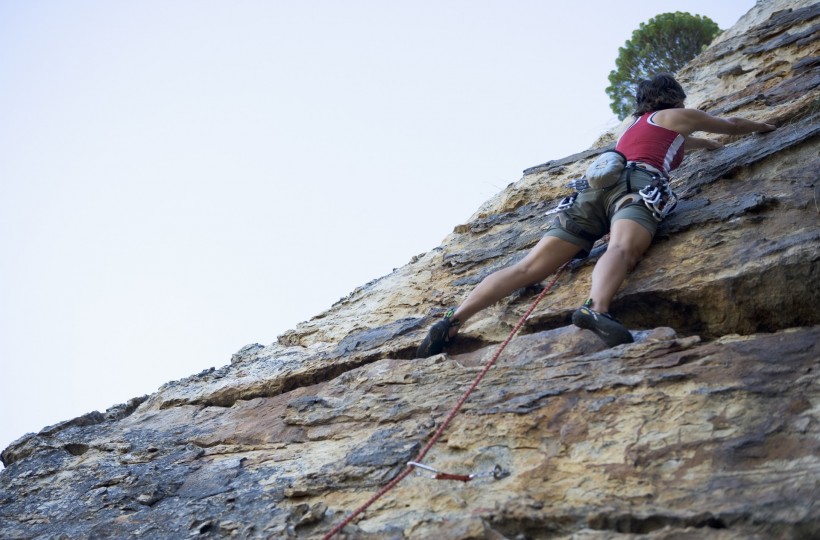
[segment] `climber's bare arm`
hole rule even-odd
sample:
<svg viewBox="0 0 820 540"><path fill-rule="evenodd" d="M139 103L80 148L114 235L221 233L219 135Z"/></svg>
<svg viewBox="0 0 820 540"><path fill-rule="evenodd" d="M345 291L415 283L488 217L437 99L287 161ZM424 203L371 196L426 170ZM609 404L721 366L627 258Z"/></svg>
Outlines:
<svg viewBox="0 0 820 540"><path fill-rule="evenodd" d="M685 138L685 151L689 151L699 149L704 149L715 150L723 147L723 144L717 141L690 136Z"/></svg>
<svg viewBox="0 0 820 540"><path fill-rule="evenodd" d="M687 137L697 131L712 133L732 135L740 135L758 132L768 132L777 128L774 124L754 121L739 117L720 118L696 109L677 108L658 111L653 117L653 121L659 125L682 134Z"/></svg>

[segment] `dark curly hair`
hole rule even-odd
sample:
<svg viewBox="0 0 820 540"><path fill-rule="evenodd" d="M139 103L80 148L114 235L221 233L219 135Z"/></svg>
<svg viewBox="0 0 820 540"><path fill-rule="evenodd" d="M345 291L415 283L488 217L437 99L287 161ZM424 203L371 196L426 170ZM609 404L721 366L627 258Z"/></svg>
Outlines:
<svg viewBox="0 0 820 540"><path fill-rule="evenodd" d="M648 112L679 107L685 99L686 95L680 84L676 81L672 75L664 73L655 76L650 79L640 81L637 87L636 96L636 109L632 116L639 117Z"/></svg>

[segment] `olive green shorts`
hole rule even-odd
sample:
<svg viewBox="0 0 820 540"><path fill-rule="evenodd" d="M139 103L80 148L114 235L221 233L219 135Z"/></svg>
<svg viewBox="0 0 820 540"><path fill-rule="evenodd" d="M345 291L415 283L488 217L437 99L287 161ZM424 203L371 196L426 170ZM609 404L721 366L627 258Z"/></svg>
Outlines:
<svg viewBox="0 0 820 540"><path fill-rule="evenodd" d="M594 243L609 232L612 222L621 219L628 219L642 225L654 238L658 223L637 192L652 182L654 175L642 169L627 169L622 174L618 182L609 188L601 189L589 188L580 192L572 206L558 215L545 234L557 237L581 247L586 254L590 252ZM631 196L637 204L630 204L629 200L620 201L627 193L627 173L632 187Z"/></svg>

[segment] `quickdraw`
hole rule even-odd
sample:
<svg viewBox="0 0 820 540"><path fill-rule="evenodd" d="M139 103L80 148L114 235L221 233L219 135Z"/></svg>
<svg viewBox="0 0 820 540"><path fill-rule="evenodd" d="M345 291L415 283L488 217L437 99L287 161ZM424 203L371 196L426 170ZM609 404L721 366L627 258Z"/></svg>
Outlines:
<svg viewBox="0 0 820 540"><path fill-rule="evenodd" d="M652 213L654 218L659 222L673 211L677 204L678 199L671 187L669 181L663 178L656 177L651 184L645 187L638 192L646 206Z"/></svg>
<svg viewBox="0 0 820 540"><path fill-rule="evenodd" d="M563 211L571 207L574 203L579 193L576 192L567 197L563 198L556 207L546 212L545 215L549 215Z"/></svg>
<svg viewBox="0 0 820 540"><path fill-rule="evenodd" d="M579 192L586 190L590 187L589 182L584 175L582 177L571 181L566 184L566 186Z"/></svg>
<svg viewBox="0 0 820 540"><path fill-rule="evenodd" d="M476 478L487 477L492 476L495 480L499 480L510 475L510 472L503 469L497 463L493 470L481 473L475 473L467 475L459 474L445 473L427 465L417 462L409 461L406 466L422 469L433 473L430 478L438 480L455 480L465 482L465 483ZM416 474L422 474L418 472Z"/></svg>
<svg viewBox="0 0 820 540"><path fill-rule="evenodd" d="M545 215L549 215L563 211L571 207L574 203L580 192L584 191L590 187L589 183L585 176L581 176L583 177L575 179L565 184L571 189L575 190L572 194L562 199L556 207L546 212Z"/></svg>
<svg viewBox="0 0 820 540"><path fill-rule="evenodd" d="M532 304L496 351L477 376L471 385L464 393L433 435L416 457L415 460L422 460L442 435L445 430L478 385L498 359L503 351L527 320L543 297L551 290L563 272L571 264L568 262L561 266L554 274L550 282L538 295ZM329 540L338 533L357 516L395 487L415 470L415 466L408 464L408 466L377 492L334 527L322 539Z"/></svg>

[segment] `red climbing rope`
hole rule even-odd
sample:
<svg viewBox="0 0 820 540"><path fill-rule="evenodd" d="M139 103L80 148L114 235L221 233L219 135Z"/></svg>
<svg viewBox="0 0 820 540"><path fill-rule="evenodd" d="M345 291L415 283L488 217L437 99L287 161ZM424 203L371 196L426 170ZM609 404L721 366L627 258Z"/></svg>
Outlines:
<svg viewBox="0 0 820 540"><path fill-rule="evenodd" d="M371 505L397 485L413 471L416 466L415 462L420 462L438 440L471 394L500 356L503 351L534 310L543 297L549 292L569 263L565 263L556 271L552 280L540 293L531 306L485 366L468 389L463 395L428 442L413 461L409 463L406 469L387 484L380 490L324 536L322 540L329 540L338 533L358 515L363 512Z"/></svg>

